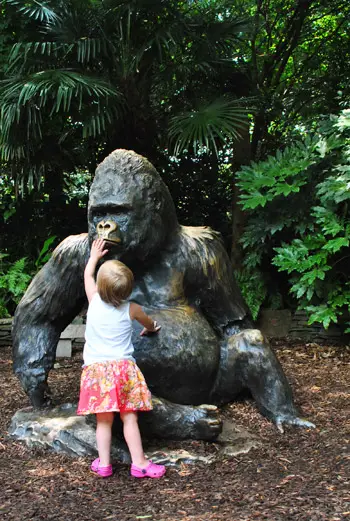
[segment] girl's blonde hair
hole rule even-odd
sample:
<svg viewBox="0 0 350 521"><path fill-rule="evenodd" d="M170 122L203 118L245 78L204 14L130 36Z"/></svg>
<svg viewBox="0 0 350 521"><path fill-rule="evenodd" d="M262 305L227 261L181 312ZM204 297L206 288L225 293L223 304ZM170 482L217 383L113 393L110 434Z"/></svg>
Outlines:
<svg viewBox="0 0 350 521"><path fill-rule="evenodd" d="M132 291L134 279L132 271L127 266L121 262L116 260L110 260L103 263L98 272L96 281L98 293L103 301L116 307L120 306L123 301L129 297Z"/></svg>

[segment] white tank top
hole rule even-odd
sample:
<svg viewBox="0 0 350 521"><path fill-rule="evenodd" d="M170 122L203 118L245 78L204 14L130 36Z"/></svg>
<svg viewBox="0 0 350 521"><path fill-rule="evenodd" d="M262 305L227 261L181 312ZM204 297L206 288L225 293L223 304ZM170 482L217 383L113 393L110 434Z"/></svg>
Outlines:
<svg viewBox="0 0 350 521"><path fill-rule="evenodd" d="M105 303L100 297L97 292L93 297L88 307L85 335L85 342L83 354L84 361L84 365L89 365L94 363L114 360L129 359L134 360L133 357L134 348L131 340L132 330L132 322L130 316L130 302L123 303L118 307Z"/></svg>

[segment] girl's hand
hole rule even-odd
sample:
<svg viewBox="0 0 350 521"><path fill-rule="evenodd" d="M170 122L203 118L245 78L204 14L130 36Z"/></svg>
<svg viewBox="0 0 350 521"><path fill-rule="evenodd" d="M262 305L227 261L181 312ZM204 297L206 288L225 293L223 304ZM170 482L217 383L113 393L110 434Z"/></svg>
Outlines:
<svg viewBox="0 0 350 521"><path fill-rule="evenodd" d="M98 239L94 240L91 247L90 258L91 259L97 263L107 252L108 254L108 249L105 249L105 243L104 239Z"/></svg>
<svg viewBox="0 0 350 521"><path fill-rule="evenodd" d="M158 322L154 321L154 329L151 330L144 327L140 334L140 336L144 336L153 333L158 333L161 328L161 326L157 325L157 323Z"/></svg>

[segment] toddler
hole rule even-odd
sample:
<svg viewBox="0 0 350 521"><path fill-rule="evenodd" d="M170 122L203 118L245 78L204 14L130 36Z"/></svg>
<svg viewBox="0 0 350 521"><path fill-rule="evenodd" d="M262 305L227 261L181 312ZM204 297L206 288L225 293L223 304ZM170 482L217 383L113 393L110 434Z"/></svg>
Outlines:
<svg viewBox="0 0 350 521"><path fill-rule="evenodd" d="M133 346L131 340L133 318L144 326L141 335L159 331L160 326L142 311L141 306L125 301L131 294L133 283L133 274L127 266L116 260L105 261L99 269L95 283L94 275L98 261L108 252L103 239L97 239L92 244L90 257L84 272L84 283L89 305L87 316L84 351L83 356L84 360L78 409L79 415L96 414L97 425L96 430L96 438L99 457L93 461L90 469L100 477L109 477L113 474L110 459L112 428L115 412L119 412L123 425L124 436L131 455L131 475L140 478L146 477L159 478L165 474L165 466L151 463L144 455L136 411L152 411L151 395L144 378L133 357Z"/></svg>

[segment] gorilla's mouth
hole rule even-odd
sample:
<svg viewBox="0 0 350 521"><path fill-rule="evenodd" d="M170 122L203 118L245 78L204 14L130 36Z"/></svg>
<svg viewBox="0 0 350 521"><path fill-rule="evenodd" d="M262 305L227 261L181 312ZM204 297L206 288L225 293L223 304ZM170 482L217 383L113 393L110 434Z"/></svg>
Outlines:
<svg viewBox="0 0 350 521"><path fill-rule="evenodd" d="M111 246L120 245L121 243L121 239L119 238L108 238L110 239L103 238L107 246Z"/></svg>

